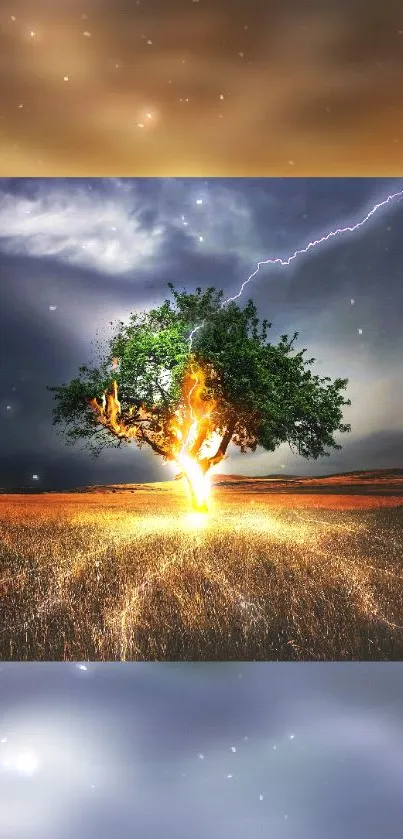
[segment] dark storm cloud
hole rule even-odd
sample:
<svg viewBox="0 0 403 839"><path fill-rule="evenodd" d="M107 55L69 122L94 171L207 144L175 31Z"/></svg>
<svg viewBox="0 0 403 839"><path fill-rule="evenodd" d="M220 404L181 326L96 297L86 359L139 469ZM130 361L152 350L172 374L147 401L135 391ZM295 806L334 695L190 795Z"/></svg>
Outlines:
<svg viewBox="0 0 403 839"><path fill-rule="evenodd" d="M127 839L135 832L148 839L169 835L202 839L212 834L220 839L262 839L274 833L281 839L353 839L357 836L399 838L401 821L401 773L403 765L401 726L403 676L401 664L222 664L218 665L114 664L62 665L58 664L4 664L1 669L0 782L0 835L12 839L66 837L73 835L79 839L104 839L113 831Z"/></svg>
<svg viewBox="0 0 403 839"><path fill-rule="evenodd" d="M69 381L81 364L96 359L95 340L105 343L110 332L110 321L127 317L131 311L158 305L169 295L167 284L171 280L178 289L214 286L233 296L260 260L279 255L285 257L336 227L357 222L377 203L401 188L399 181L349 179L164 180L7 180L3 180L0 206L1 362L2 486L32 485L32 474L40 475L36 486L56 488L92 483L163 479L169 475L156 456L134 448L106 451L96 463L77 449L67 449L51 427L52 398L45 386ZM246 288L240 302L254 298L260 315L272 321L272 341L284 332L300 331L299 344L317 359L316 370L322 375L347 377L352 405L344 414L353 427L351 435L342 439L343 450L311 464L294 457L284 445L278 452L241 456L234 451L222 469L261 475L284 468L290 473L315 474L361 468L401 466L402 373L401 369L403 293L401 282L401 202L395 201L354 234L346 234L294 261L288 268L263 266Z"/></svg>
<svg viewBox="0 0 403 839"><path fill-rule="evenodd" d="M138 0L129 4L114 0L89 0L85 5L65 0L17 0L2 10L2 91L0 171L20 175L160 175L393 174L400 169L403 120L400 104L403 26L400 0L380 4L377 0L239 0Z"/></svg>

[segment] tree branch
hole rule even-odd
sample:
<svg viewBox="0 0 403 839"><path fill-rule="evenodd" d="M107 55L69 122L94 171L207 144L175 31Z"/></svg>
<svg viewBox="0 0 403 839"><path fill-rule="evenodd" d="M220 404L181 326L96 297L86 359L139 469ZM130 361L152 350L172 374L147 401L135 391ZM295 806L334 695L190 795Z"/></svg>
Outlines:
<svg viewBox="0 0 403 839"><path fill-rule="evenodd" d="M189 452L191 457L196 457L196 456L205 440L206 439L209 427L209 419L204 422L205 423L200 423L200 426L198 434Z"/></svg>
<svg viewBox="0 0 403 839"><path fill-rule="evenodd" d="M152 448L154 452L163 456L164 457L170 457L169 453L165 451L156 443L145 434L144 429L139 429L141 438Z"/></svg>
<svg viewBox="0 0 403 839"><path fill-rule="evenodd" d="M224 434L220 444L214 455L208 458L203 458L199 463L199 464L205 474L212 466L213 466L219 463L224 457L229 444L231 441L237 421L237 417L232 417L229 422L227 429Z"/></svg>

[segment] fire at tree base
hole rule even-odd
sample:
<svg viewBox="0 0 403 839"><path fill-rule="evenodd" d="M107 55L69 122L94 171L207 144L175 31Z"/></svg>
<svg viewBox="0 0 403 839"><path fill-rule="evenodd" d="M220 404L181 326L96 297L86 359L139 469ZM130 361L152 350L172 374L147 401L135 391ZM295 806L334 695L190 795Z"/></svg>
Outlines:
<svg viewBox="0 0 403 839"><path fill-rule="evenodd" d="M197 513L209 513L208 503L208 499L210 491L210 483L206 474L203 474L202 470L196 461L186 458L186 464L182 461L182 467L184 467L181 477L185 478L193 511Z"/></svg>
<svg viewBox="0 0 403 839"><path fill-rule="evenodd" d="M207 514L209 511L209 509L206 501L200 503L193 497L191 497L192 507L193 512L198 513L203 513Z"/></svg>

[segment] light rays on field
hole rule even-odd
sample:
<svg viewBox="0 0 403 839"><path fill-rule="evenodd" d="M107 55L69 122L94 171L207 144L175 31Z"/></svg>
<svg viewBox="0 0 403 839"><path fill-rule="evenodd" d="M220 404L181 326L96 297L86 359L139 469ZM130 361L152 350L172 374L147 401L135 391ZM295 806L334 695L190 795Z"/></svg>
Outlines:
<svg viewBox="0 0 403 839"><path fill-rule="evenodd" d="M144 491L132 494L26 498L23 503L3 500L0 509L0 534L2 547L0 584L5 616L0 631L1 658L91 660L157 659L161 660L387 658L403 653L403 596L401 592L402 558L397 548L403 513L400 506L366 510L323 509L319 517L306 499L287 504L282 496L256 497L215 492L210 514L189 514L187 496L176 487L172 493Z"/></svg>

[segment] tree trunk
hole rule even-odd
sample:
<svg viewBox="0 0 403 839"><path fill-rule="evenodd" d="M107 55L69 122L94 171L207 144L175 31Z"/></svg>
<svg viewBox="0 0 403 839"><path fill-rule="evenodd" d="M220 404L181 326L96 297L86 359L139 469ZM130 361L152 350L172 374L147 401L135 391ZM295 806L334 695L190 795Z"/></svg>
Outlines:
<svg viewBox="0 0 403 839"><path fill-rule="evenodd" d="M215 454L209 458L204 458L198 462L205 475L211 467L219 463L224 457L229 444L231 441L235 428L237 420L234 416L230 421L227 429Z"/></svg>
<svg viewBox="0 0 403 839"><path fill-rule="evenodd" d="M188 477L186 479L188 484L190 495L193 511L197 513L208 513L208 507L207 502L205 498L201 504L194 492L192 484Z"/></svg>

